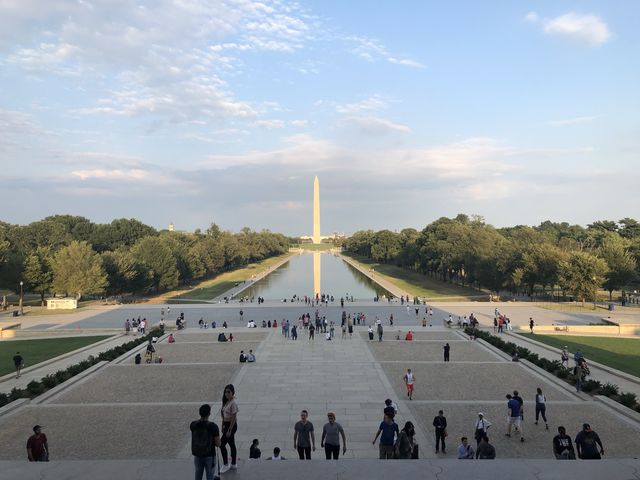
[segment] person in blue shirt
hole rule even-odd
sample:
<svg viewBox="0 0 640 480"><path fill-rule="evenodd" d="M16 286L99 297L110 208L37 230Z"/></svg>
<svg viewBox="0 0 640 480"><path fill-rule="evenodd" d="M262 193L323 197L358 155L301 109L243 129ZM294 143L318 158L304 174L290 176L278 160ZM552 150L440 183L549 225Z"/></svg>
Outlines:
<svg viewBox="0 0 640 480"><path fill-rule="evenodd" d="M524 442L524 439L521 422L521 404L518 399L514 398L511 394L507 394L506 397L508 400L507 404L508 412L508 427L507 432L504 436L511 437L511 429L513 425L515 432L519 432L521 437L521 442Z"/></svg>
<svg viewBox="0 0 640 480"><path fill-rule="evenodd" d="M385 414L384 419L381 423L372 443L375 445L377 439L380 435L379 452L379 459L393 459L394 455L394 446L396 437L399 435L399 430L398 426L394 421L392 416Z"/></svg>

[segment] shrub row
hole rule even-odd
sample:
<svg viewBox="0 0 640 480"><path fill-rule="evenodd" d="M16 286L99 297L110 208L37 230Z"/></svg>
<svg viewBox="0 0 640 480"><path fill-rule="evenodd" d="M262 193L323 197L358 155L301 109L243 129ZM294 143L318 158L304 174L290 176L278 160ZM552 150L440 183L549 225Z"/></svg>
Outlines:
<svg viewBox="0 0 640 480"><path fill-rule="evenodd" d="M520 359L525 359L561 379L575 386L576 381L571 368L564 367L559 360L549 360L545 358L540 358L537 354L533 353L527 348L519 346L512 342L507 342L502 339L487 332L476 329L466 328L465 333L482 339L506 353L512 356L517 352ZM587 393L594 395L601 395L606 396L620 403L625 406L640 412L640 403L635 393L626 393L620 392L619 388L616 384L607 383L603 384L596 380L590 379L583 382L582 386L582 390Z"/></svg>
<svg viewBox="0 0 640 480"><path fill-rule="evenodd" d="M110 349L101 353L96 357L90 356L85 360L70 366L66 369L55 372L44 377L39 381L33 380L27 384L26 388L15 388L8 394L4 393L0 393L0 407L4 406L18 399L25 398L33 398L49 390L86 370L101 361L112 361L137 346L149 341L153 336L158 337L164 334L164 330L162 326L151 331L146 335Z"/></svg>

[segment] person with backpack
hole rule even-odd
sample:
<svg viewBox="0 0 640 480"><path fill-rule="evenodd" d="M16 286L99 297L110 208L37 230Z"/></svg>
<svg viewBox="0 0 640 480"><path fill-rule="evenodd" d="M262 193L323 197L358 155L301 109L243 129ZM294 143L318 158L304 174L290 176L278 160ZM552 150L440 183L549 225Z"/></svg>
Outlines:
<svg viewBox="0 0 640 480"><path fill-rule="evenodd" d="M414 449L417 445L414 440L415 432L414 425L409 420L400 432L394 446L394 457L401 459L413 459Z"/></svg>
<svg viewBox="0 0 640 480"><path fill-rule="evenodd" d="M199 408L200 419L190 423L190 429L192 438L191 445L192 455L194 456L195 476L195 480L201 480L204 472L206 475L206 480L214 480L215 452L215 447L220 447L220 436L218 427L215 423L208 421L212 410L209 404L204 404Z"/></svg>

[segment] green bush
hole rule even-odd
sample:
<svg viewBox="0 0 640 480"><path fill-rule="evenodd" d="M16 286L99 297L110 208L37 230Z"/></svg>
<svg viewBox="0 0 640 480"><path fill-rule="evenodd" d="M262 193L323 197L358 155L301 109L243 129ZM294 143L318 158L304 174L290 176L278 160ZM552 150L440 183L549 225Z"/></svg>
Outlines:
<svg viewBox="0 0 640 480"><path fill-rule="evenodd" d="M9 395L8 395L4 393L0 393L0 407L2 407L6 405L10 402Z"/></svg>
<svg viewBox="0 0 640 480"><path fill-rule="evenodd" d="M608 382L608 383L602 385L598 393L605 396L610 397L617 396L619 392L619 387L616 385Z"/></svg>
<svg viewBox="0 0 640 480"><path fill-rule="evenodd" d="M626 392L628 393L623 393L619 395L619 400L618 398L619 403L631 408L635 406L635 409L640 412L640 403L637 403L637 397L635 393Z"/></svg>
<svg viewBox="0 0 640 480"><path fill-rule="evenodd" d="M14 387L11 391L9 395L9 399L11 403L12 402L21 398L27 398L28 396L26 390L20 389Z"/></svg>
<svg viewBox="0 0 640 480"><path fill-rule="evenodd" d="M41 383L47 388L45 389L50 389L54 387L58 384L58 380L55 374L50 374L42 378Z"/></svg>
<svg viewBox="0 0 640 480"><path fill-rule="evenodd" d="M34 397L41 394L46 390L45 386L40 382L35 380L31 380L27 385L27 390L32 397Z"/></svg>

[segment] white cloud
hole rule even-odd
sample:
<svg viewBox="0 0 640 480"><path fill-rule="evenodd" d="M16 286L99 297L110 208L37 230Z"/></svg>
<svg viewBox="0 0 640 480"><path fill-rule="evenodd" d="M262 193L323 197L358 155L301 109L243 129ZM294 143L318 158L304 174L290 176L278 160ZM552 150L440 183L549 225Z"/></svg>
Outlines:
<svg viewBox="0 0 640 480"><path fill-rule="evenodd" d="M336 110L338 113L349 114L355 114L364 111L373 111L380 110L386 107L387 103L381 95L376 94L358 102L346 104L340 104L336 105Z"/></svg>
<svg viewBox="0 0 640 480"><path fill-rule="evenodd" d="M267 130L278 129L284 128L286 125L284 121L282 120L275 119L273 120L259 120L255 122L255 126L256 126L267 129Z"/></svg>
<svg viewBox="0 0 640 480"><path fill-rule="evenodd" d="M142 0L138 2L125 2L62 0L47 2L25 1L0 1L0 51L9 50L7 61L34 75L76 75L84 81L92 81L93 88L109 87L97 104L75 109L74 113L125 116L149 115L162 120L174 122L190 122L194 120L218 121L230 118L255 118L256 112L248 103L237 99L223 78L242 67L242 61L232 55L248 50L290 52L303 48L313 37L312 33L317 27L317 20L295 4L285 4L277 0L187 0Z"/></svg>
<svg viewBox="0 0 640 480"><path fill-rule="evenodd" d="M93 169L91 170L75 170L70 173L71 176L79 178L80 180L95 179L120 180L132 180L136 181L145 180L149 176L148 172L141 169L132 169L128 170L114 169L104 170L106 169Z"/></svg>
<svg viewBox="0 0 640 480"><path fill-rule="evenodd" d="M397 55L392 55L382 43L377 40L361 36L355 36L351 35L344 38L347 43L352 45L351 50L352 53L367 61L372 62L381 60L391 63L415 68L424 69L424 65L411 59L398 57Z"/></svg>
<svg viewBox="0 0 640 480"><path fill-rule="evenodd" d="M394 123L388 120L376 117L368 116L353 116L351 117L347 117L344 121L345 124L356 127L361 133L375 136L396 133L411 133L411 128L405 125Z"/></svg>
<svg viewBox="0 0 640 480"><path fill-rule="evenodd" d="M537 22L539 20L539 16L536 12L532 11L526 14L525 19L527 21L533 23Z"/></svg>
<svg viewBox="0 0 640 480"><path fill-rule="evenodd" d="M556 35L564 37L592 46L598 46L604 44L612 36L607 25L602 19L595 15L591 14L581 14L570 12L544 22L544 32L548 34Z"/></svg>
<svg viewBox="0 0 640 480"><path fill-rule="evenodd" d="M579 116L579 117L557 120L552 120L547 123L552 126L564 126L571 125L584 124L593 122L597 118L594 116Z"/></svg>

